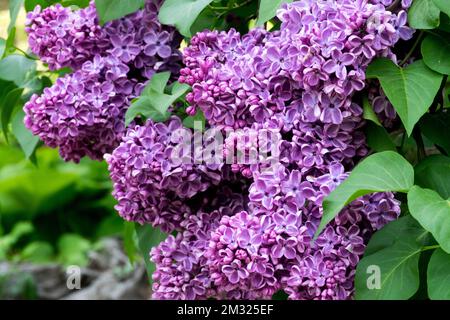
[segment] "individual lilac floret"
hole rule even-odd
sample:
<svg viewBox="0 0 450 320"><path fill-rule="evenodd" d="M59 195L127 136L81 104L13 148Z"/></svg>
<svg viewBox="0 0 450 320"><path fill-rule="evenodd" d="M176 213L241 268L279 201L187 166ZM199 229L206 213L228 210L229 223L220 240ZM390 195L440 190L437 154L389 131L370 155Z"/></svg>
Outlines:
<svg viewBox="0 0 450 320"><path fill-rule="evenodd" d="M411 6L412 2L412 0L403 0L399 1L393 0L371 0L368 2L375 4L381 4L391 11L397 11L401 9L407 9Z"/></svg>
<svg viewBox="0 0 450 320"><path fill-rule="evenodd" d="M128 67L113 57L104 58L98 55L91 61L85 62L80 70L58 79L53 86L45 89L41 96L34 94L24 106L26 127L30 129L34 135L38 135L47 145L54 148L58 147L62 158L67 161L71 160L77 162L85 155L98 160L102 159L104 153L112 151L118 144L125 130L124 119L125 107L129 105L129 99L134 96L134 90L135 82L127 79Z"/></svg>
<svg viewBox="0 0 450 320"><path fill-rule="evenodd" d="M28 34L28 40L31 51L35 54L53 70L59 69L65 67L70 67L74 69L79 69L84 62L91 59L97 54L102 54L111 46L106 38L106 34L99 24L94 3L93 2L86 8L75 11L59 4L42 9L38 4L34 10L28 13L27 17L25 30Z"/></svg>
<svg viewBox="0 0 450 320"><path fill-rule="evenodd" d="M378 82L377 86L373 85L369 87L368 98L371 104L374 111L383 125L384 127L391 128L395 123L398 119L397 114L393 106L390 102L386 96L384 92Z"/></svg>
<svg viewBox="0 0 450 320"><path fill-rule="evenodd" d="M108 163L111 178L114 183L114 196L118 201L116 208L121 216L128 220L165 226L165 230L172 230L173 220L180 221L186 210L162 210L165 205L175 205L169 200L178 199L188 199L216 184L222 179L220 166L204 164L200 165L194 165L194 154L191 150L191 130L182 127L181 119L173 117L165 123L154 123L149 119L145 125L129 128L120 145L110 154L106 154L105 158Z"/></svg>

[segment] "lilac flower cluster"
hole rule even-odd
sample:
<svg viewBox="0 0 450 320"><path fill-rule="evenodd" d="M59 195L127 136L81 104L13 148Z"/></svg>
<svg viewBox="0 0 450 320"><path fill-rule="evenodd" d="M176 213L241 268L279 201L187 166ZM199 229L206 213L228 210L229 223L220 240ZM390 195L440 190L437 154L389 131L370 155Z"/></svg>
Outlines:
<svg viewBox="0 0 450 320"><path fill-rule="evenodd" d="M105 50L110 48L110 45L106 39L106 34L99 24L95 7L93 4L84 9L74 11L67 7L63 7L60 3L44 9L37 5L34 10L28 13L26 20L26 26L25 30L28 34L29 47L34 54L38 55L43 62L48 64L50 70L55 70L65 67L70 67L74 69L79 69L83 63L91 59L97 54L102 54Z"/></svg>
<svg viewBox="0 0 450 320"><path fill-rule="evenodd" d="M41 96L34 95L25 106L26 117L25 122L27 127L50 147L59 147L61 156L66 160L79 161L84 155L100 161L105 153L110 152L117 146L124 132L124 116L131 100L139 95L146 83L156 72L169 71L176 77L180 67L181 55L178 48L181 38L172 27L163 26L156 20L160 0L148 0L144 9L118 20L109 22L102 27L98 23L94 1L85 9L73 11L58 4L42 10L38 7L28 14L26 31L29 35L29 42L31 50L47 63L52 70L70 66L75 72L58 80L51 88L45 89Z"/></svg>
<svg viewBox="0 0 450 320"><path fill-rule="evenodd" d="M242 37L234 30L227 32L206 31L196 35L183 55L186 68L182 69L179 81L187 83L194 89L186 98L191 104L189 111L193 113L200 107L210 124L236 128L250 126L253 122L263 123L279 112L285 113L292 108L296 108L303 122L313 122L319 120L324 123L341 124L347 116L351 105L349 98L356 91L363 90L365 77L365 68L375 56L384 56L396 59L389 49L400 39L410 39L413 31L405 26L407 17L403 10L396 14L387 11L383 5L368 4L367 1L356 1L344 0L320 2L312 1L298 1L284 6L278 11L278 16L282 23L280 32L268 33L257 28Z"/></svg>
<svg viewBox="0 0 450 320"><path fill-rule="evenodd" d="M340 0L330 1L302 0L283 5L278 14L282 29L272 32L256 28L243 36L233 30L228 32L206 31L196 34L183 53L186 67L181 70L179 81L193 86L186 98L190 104L186 112L194 115L200 108L212 129L228 134L222 146L223 154L231 163L213 166L206 164L169 164L178 138L168 134L181 125L176 117L163 124L155 124L150 121L143 127L137 126L128 132L117 149L106 157L109 164L119 213L127 219L159 225L167 232L177 231L151 251L151 260L157 265L153 278L153 297L157 299L269 299L281 289L292 299L350 299L353 294L353 282L356 266L372 233L399 216L400 208L392 193L379 193L361 197L342 210L313 243L312 239L323 213L322 202L347 176L349 172L360 159L368 154L363 131L362 109L354 100L354 94L365 87L364 69L377 56L396 58L391 49L398 40L411 38L413 31L406 26L406 13L401 7L392 12L386 9L393 1ZM219 190L231 185L241 186L225 195ZM256 161L245 161L258 152L264 152L264 158L257 154ZM403 0L402 4L406 9L411 3ZM186 158L184 153L178 153L180 159ZM175 209L166 209L171 204Z"/></svg>
<svg viewBox="0 0 450 320"><path fill-rule="evenodd" d="M78 162L85 154L93 159L102 159L102 155L118 144L125 129L123 118L124 114L123 106L129 104L129 97L134 95L136 82L127 78L129 68L113 56L105 58L98 55L91 60L84 63L82 69L58 79L52 87L46 88L41 96L33 95L24 108L26 114L25 124L34 134L39 136L49 147L60 147L60 153L65 160L71 160Z"/></svg>
<svg viewBox="0 0 450 320"><path fill-rule="evenodd" d="M120 215L127 220L142 223L150 223L156 226L161 226L162 230L169 232L178 229L183 217L191 213L191 209L184 204L182 200L191 198L214 185L218 185L222 178L221 165L194 165L190 139L184 144L184 139L190 135L190 130L182 128L181 120L174 116L166 123L154 123L150 120L143 126L135 126L129 129L118 147L110 154L106 154L105 158L108 162L112 180L115 182L114 196L118 201L116 208Z"/></svg>
<svg viewBox="0 0 450 320"><path fill-rule="evenodd" d="M233 190L227 185L221 185L210 194L203 194L198 196L196 201L200 206L195 214L185 214L181 223L181 231L175 236L171 235L158 246L151 250L151 258L158 266L153 275L153 297L157 299L204 299L218 296L217 287L214 280L211 276L209 266L207 265L208 259L205 255L206 250L208 249L211 231L220 226L221 218L233 216L246 209L246 199L242 194L242 190Z"/></svg>

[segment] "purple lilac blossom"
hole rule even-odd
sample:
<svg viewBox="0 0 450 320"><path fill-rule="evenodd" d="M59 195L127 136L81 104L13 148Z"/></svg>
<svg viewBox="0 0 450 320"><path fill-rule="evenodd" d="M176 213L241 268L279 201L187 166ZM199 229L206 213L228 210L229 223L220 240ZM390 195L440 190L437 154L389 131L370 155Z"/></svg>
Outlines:
<svg viewBox="0 0 450 320"><path fill-rule="evenodd" d="M134 90L136 82L127 78L128 67L113 57L102 57L98 55L91 61L85 62L80 70L58 79L52 87L45 88L41 96L34 94L24 106L26 127L30 129L33 134L37 135L50 147L58 147L63 160L79 162L83 156L88 156L93 159L101 160L104 153L108 152L118 144L125 130L124 120L125 108L129 103L129 99L134 96Z"/></svg>
<svg viewBox="0 0 450 320"><path fill-rule="evenodd" d="M86 8L76 11L58 4L42 9L39 4L27 15L25 31L28 33L28 40L31 51L35 54L53 70L59 69L65 67L70 67L74 69L79 69L84 62L90 60L97 54L103 54L105 50L110 49L110 44L106 38L106 34L99 24L94 3L93 2Z"/></svg>
<svg viewBox="0 0 450 320"><path fill-rule="evenodd" d="M281 22L281 30L272 32L256 29L243 36L233 30L227 32L205 31L195 35L183 53L186 67L181 70L179 81L193 86L186 98L190 105L186 112L195 114L198 108L203 112L210 126L225 133L232 129L242 129L229 134L223 143L223 155L232 159L231 163L209 168L206 164L168 166L168 156L163 150L173 147L165 135L153 134L153 128L159 124L166 131L173 121L180 125L179 120L173 119L164 124L147 123L144 127L132 127L113 154L106 156L114 183L114 195L119 200L118 211L124 218L159 226L166 232L178 230L176 237L171 235L151 252L151 259L156 265L153 289L153 299L269 299L279 290L286 292L290 299L352 299L354 291L353 281L357 264L372 233L399 216L400 206L392 193L377 193L361 197L344 208L319 236L315 242L311 242L323 213L322 202L348 175L357 162L368 154L363 131L362 109L353 99L353 95L365 87L365 68L376 56L397 60L391 49L400 39L408 40L414 31L406 26L406 11L411 2L405 1L391 11L386 10L394 1L337 0L333 1L302 0L283 5L277 14ZM216 190L231 183L242 185L232 198ZM245 160L261 149L270 153L254 163L237 161L240 154ZM278 138L269 143L258 135L269 131ZM170 203L186 206L176 212L163 209ZM163 186L164 172L175 178ZM190 183L184 188L178 179L179 175ZM162 207L158 204L169 196L173 196ZM152 46L148 50L155 53L159 50ZM151 36L149 46L157 38ZM191 173L196 179L186 179ZM162 139L162 146L154 147ZM139 162L144 154L147 159Z"/></svg>
<svg viewBox="0 0 450 320"><path fill-rule="evenodd" d="M114 183L114 196L118 201L116 208L120 215L127 220L142 223L150 223L156 226L161 226L164 231L169 232L177 229L182 220L183 215L190 212L190 208L184 204L182 200L190 198L214 185L218 185L222 178L221 166L211 165L194 165L194 155L191 151L191 139L185 148L179 148L180 139L189 135L189 130L183 127L180 119L174 116L165 123L154 123L150 119L142 126L136 125L128 129L119 146L110 154L106 154L105 158L108 163L111 178Z"/></svg>
<svg viewBox="0 0 450 320"><path fill-rule="evenodd" d="M204 31L194 36L189 47L184 50L184 62L186 67L181 70L180 82L184 82L192 86L193 90L186 98L191 105L189 111L193 113L200 108L211 125L235 128L248 127L254 122L263 123L275 114L281 112L286 112L291 108L297 108L304 122L312 122L319 120L325 123L341 124L349 112L353 112L350 100L353 93L364 89L365 69L372 59L378 56L388 57L395 60L395 56L389 49L400 39L408 40L412 35L412 30L406 26L405 11L394 13L387 11L382 4L370 4L364 1L343 0L322 2L306 0L283 5L278 12L278 17L282 22L280 31L269 33L260 29L254 29L242 37L234 29L228 32Z"/></svg>
<svg viewBox="0 0 450 320"><path fill-rule="evenodd" d="M375 113L380 121L383 125L383 126L387 128L391 128L395 124L398 119L397 114L393 106L389 101L381 87L378 82L377 84L370 85L368 89L368 98L371 105Z"/></svg>
<svg viewBox="0 0 450 320"><path fill-rule="evenodd" d="M178 75L182 55L178 49L181 39L173 27L161 25L157 19L158 9L161 3L159 0L148 0L144 9L120 19L109 22L103 26L99 25L94 1L87 8L74 11L59 4L41 10L39 6L28 14L26 30L29 36L30 47L52 70L70 66L75 72L60 79L40 96L34 95L25 106L26 117L25 124L33 133L39 136L49 147L59 147L63 159L78 162L84 155L97 160L102 160L104 154L111 151L118 145L125 130L124 115L132 99L138 96L149 79L157 72L170 71L173 79Z"/></svg>

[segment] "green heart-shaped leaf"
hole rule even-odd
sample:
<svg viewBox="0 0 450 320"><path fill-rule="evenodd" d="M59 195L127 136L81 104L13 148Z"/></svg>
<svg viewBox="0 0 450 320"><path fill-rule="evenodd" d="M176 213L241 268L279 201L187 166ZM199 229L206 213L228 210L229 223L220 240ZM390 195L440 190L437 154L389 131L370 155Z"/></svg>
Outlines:
<svg viewBox="0 0 450 320"><path fill-rule="evenodd" d="M173 25L178 29L180 33L186 37L191 37L191 27L197 18L204 8L212 2L212 0L166 0L160 9L159 15L159 19L162 24Z"/></svg>
<svg viewBox="0 0 450 320"><path fill-rule="evenodd" d="M8 33L10 32L12 28L16 25L16 21L18 16L20 12L20 10L24 2L24 0L9 0L9 4L10 22L8 28Z"/></svg>
<svg viewBox="0 0 450 320"><path fill-rule="evenodd" d="M170 116L170 114L165 107L167 106L167 104L161 105L161 100L153 100L148 96L142 96L133 102L129 108L126 113L125 119L125 123L127 126L133 121L136 116L141 115L146 119L150 118L156 122L163 122L167 120ZM162 98L167 100L168 95L163 94Z"/></svg>
<svg viewBox="0 0 450 320"><path fill-rule="evenodd" d="M145 3L145 0L135 0L131 1L127 0L95 0L96 7L100 22L102 24L109 21L117 19L132 13L143 7Z"/></svg>
<svg viewBox="0 0 450 320"><path fill-rule="evenodd" d="M427 272L427 282L428 292L430 299L435 300L450 300L450 255L446 253L440 249L434 251L429 262Z"/></svg>
<svg viewBox="0 0 450 320"><path fill-rule="evenodd" d="M442 198L435 191L428 189L423 189L415 185L408 193L407 199L408 201L408 207L411 214L422 226L426 230L432 233L432 234L436 240L447 253L450 253L450 201Z"/></svg>
<svg viewBox="0 0 450 320"><path fill-rule="evenodd" d="M386 248L390 247L395 243L401 239L410 238L419 244L426 245L429 243L429 238L430 233L422 228L418 222L410 215L407 215L389 223L375 233L371 238L364 253L364 256L368 256Z"/></svg>
<svg viewBox="0 0 450 320"><path fill-rule="evenodd" d="M29 74L35 71L36 67L35 61L29 59L21 55L10 55L0 60L0 79L14 82L19 87L24 85L26 81Z"/></svg>
<svg viewBox="0 0 450 320"><path fill-rule="evenodd" d="M170 72L163 72L154 74L148 84L144 89L140 97L134 100L128 109L125 116L125 124L129 125L137 115L141 115L146 118L150 118L154 121L158 122L162 122L166 120L170 117L170 113L168 111L169 107L178 99L189 90L190 86L186 84L182 84L178 82L173 83L170 87L166 87L168 81L170 77ZM170 88L170 94L164 93L164 91L169 91Z"/></svg>
<svg viewBox="0 0 450 320"><path fill-rule="evenodd" d="M439 193L442 198L446 199L450 197L450 158L442 155L433 155L428 157L423 160L414 168L415 172L415 184L421 187L430 189L434 190Z"/></svg>
<svg viewBox="0 0 450 320"><path fill-rule="evenodd" d="M421 51L424 61L429 68L437 72L444 74L450 74L450 37L447 35L445 36L441 34L429 34L423 41L421 47Z"/></svg>
<svg viewBox="0 0 450 320"><path fill-rule="evenodd" d="M448 0L433 0L434 5L440 9L438 10L440 10L449 16L450 16L450 4Z"/></svg>
<svg viewBox="0 0 450 320"><path fill-rule="evenodd" d="M294 1L292 0L261 0L260 3L259 7L257 25L261 26L264 23L269 20L273 18L276 14L277 9L284 3L290 3Z"/></svg>
<svg viewBox="0 0 450 320"><path fill-rule="evenodd" d="M414 0L408 12L408 21L410 26L416 29L432 29L436 28L439 24L440 20L439 21L440 11L439 9L432 0Z"/></svg>
<svg viewBox="0 0 450 320"><path fill-rule="evenodd" d="M39 137L32 134L32 132L27 129L24 124L24 120L25 114L23 110L19 110L14 116L11 124L12 128L12 132L16 138L24 153L27 159L31 157L37 146L39 142Z"/></svg>
<svg viewBox="0 0 450 320"><path fill-rule="evenodd" d="M357 267L355 279L355 298L359 300L397 300L410 298L419 289L419 268L418 266L419 258L422 248L413 238L408 237L399 240L395 244L363 258L359 263ZM378 281L372 282L371 277L379 277Z"/></svg>
<svg viewBox="0 0 450 320"><path fill-rule="evenodd" d="M427 114L421 119L420 124L420 128L422 133L431 141L435 144L441 147L450 155L450 113L446 113L441 113Z"/></svg>
<svg viewBox="0 0 450 320"><path fill-rule="evenodd" d="M376 60L369 65L366 72L367 78L378 78L385 93L389 100L393 105L400 117L408 134L410 135L415 125L422 115L425 113L432 103L436 94L440 87L443 76L428 68L421 59L403 69L397 66L390 60L382 58Z"/></svg>

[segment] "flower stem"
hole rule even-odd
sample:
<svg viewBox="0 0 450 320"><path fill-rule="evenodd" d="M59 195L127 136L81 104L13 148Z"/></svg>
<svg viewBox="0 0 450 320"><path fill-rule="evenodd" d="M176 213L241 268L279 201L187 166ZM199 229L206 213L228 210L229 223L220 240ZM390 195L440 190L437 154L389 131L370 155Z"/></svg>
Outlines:
<svg viewBox="0 0 450 320"><path fill-rule="evenodd" d="M434 245L430 246L426 246L422 247L421 251L425 251L432 250L440 248L440 245Z"/></svg>
<svg viewBox="0 0 450 320"><path fill-rule="evenodd" d="M418 36L416 40L411 48L404 58L399 64L400 65L404 65L413 53L417 47L421 40L425 32L421 31Z"/></svg>

